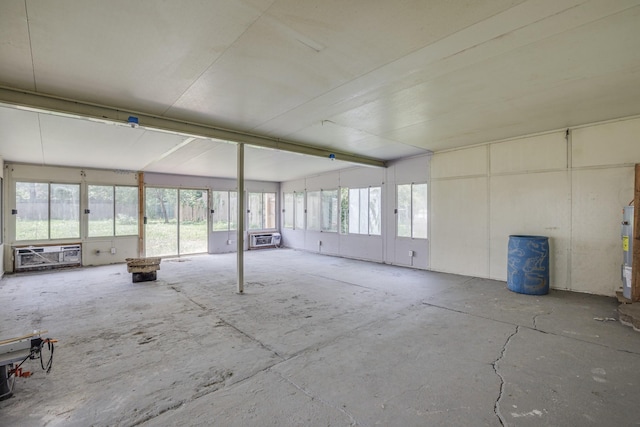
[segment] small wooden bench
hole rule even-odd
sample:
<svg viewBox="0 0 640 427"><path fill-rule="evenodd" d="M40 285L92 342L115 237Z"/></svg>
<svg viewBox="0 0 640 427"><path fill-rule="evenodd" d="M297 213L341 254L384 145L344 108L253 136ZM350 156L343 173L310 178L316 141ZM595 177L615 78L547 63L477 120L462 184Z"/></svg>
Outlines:
<svg viewBox="0 0 640 427"><path fill-rule="evenodd" d="M157 272L160 268L161 257L150 257L148 258L126 258L128 272L132 274L132 282L156 281L157 277Z"/></svg>

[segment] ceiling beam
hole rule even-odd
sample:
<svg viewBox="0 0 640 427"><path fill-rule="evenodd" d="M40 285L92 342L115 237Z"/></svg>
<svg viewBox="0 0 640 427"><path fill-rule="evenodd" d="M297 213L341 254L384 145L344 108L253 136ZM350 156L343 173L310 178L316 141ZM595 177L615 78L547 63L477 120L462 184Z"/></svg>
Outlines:
<svg viewBox="0 0 640 427"><path fill-rule="evenodd" d="M0 105L47 114L87 119L128 126L130 117L137 117L138 125L144 129L168 132L195 137L220 140L236 143L243 143L248 145L319 157L330 158L367 166L386 167L386 161L355 154L325 149L292 141L223 128L135 111L100 105L18 89L0 86Z"/></svg>

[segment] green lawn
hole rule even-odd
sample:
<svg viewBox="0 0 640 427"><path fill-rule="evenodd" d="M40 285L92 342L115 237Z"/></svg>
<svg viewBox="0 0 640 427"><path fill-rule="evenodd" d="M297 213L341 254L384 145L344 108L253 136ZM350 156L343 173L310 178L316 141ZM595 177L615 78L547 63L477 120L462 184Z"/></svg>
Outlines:
<svg viewBox="0 0 640 427"><path fill-rule="evenodd" d="M162 221L149 221L146 226L146 256L152 256L178 255L177 228L176 220L166 223ZM208 251L207 242L208 234L206 220L197 222L183 222L180 227L180 254L200 253ZM16 224L16 240L23 241L47 240L49 222L45 220L29 220L17 219ZM78 221L51 220L51 239L80 238L80 226ZM113 237L113 221L92 221L89 226L89 237ZM138 225L134 224L116 224L118 236L133 235L138 235Z"/></svg>

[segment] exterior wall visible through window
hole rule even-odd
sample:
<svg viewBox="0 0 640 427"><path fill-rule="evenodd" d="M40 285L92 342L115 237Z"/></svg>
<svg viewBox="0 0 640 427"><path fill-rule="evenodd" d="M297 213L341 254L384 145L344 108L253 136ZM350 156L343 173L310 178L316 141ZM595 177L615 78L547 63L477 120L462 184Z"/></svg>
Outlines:
<svg viewBox="0 0 640 427"><path fill-rule="evenodd" d="M428 187L425 182L420 184L402 184L397 186L397 237L407 237L424 239L428 238Z"/></svg>

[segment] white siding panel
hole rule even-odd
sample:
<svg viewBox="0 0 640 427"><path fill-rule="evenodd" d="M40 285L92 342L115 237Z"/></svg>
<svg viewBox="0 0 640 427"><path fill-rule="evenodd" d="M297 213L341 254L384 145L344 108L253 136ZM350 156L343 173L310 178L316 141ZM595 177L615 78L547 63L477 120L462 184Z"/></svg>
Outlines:
<svg viewBox="0 0 640 427"><path fill-rule="evenodd" d="M338 173L332 173L311 177L306 179L306 189L309 191L315 191L325 189L337 189L340 181Z"/></svg>
<svg viewBox="0 0 640 427"><path fill-rule="evenodd" d="M533 235L548 236L550 240L550 287L558 289L565 289L569 288L568 263L568 256L570 237L570 196L571 192L568 172L550 172L530 174L497 176L491 177L490 190L490 245L491 249L490 272L491 279L507 280L507 248L509 235Z"/></svg>
<svg viewBox="0 0 640 427"><path fill-rule="evenodd" d="M581 167L615 165L640 163L640 119L632 119L582 128L574 130L572 134L572 163L575 168Z"/></svg>
<svg viewBox="0 0 640 427"><path fill-rule="evenodd" d="M427 155L406 159L393 163L390 169L393 169L393 181L398 184L416 182L426 182L429 177L429 162L430 156Z"/></svg>
<svg viewBox="0 0 640 427"><path fill-rule="evenodd" d="M567 145L564 132L558 132L549 134L492 144L490 146L490 153L491 173L495 174L521 172L563 169L567 168Z"/></svg>
<svg viewBox="0 0 640 427"><path fill-rule="evenodd" d="M385 168L354 168L340 171L339 175L339 183L341 187L356 188L361 188L373 186L381 186L384 181L385 175Z"/></svg>
<svg viewBox="0 0 640 427"><path fill-rule="evenodd" d="M572 220L573 234L571 252L572 290L613 296L620 285L620 267L622 260L622 250L620 234L620 225L622 218L622 210L634 197L634 167L621 168L581 170L573 172Z"/></svg>
<svg viewBox="0 0 640 427"><path fill-rule="evenodd" d="M433 206L430 225L431 233L431 268L438 271L451 272L458 274L488 277L488 255L487 182L487 177L478 177L452 180L433 181L431 187L431 202Z"/></svg>
<svg viewBox="0 0 640 427"><path fill-rule="evenodd" d="M488 146L485 145L477 147L434 154L431 165L432 171L432 178L436 179L441 178L459 177L483 175L488 173L487 156Z"/></svg>

